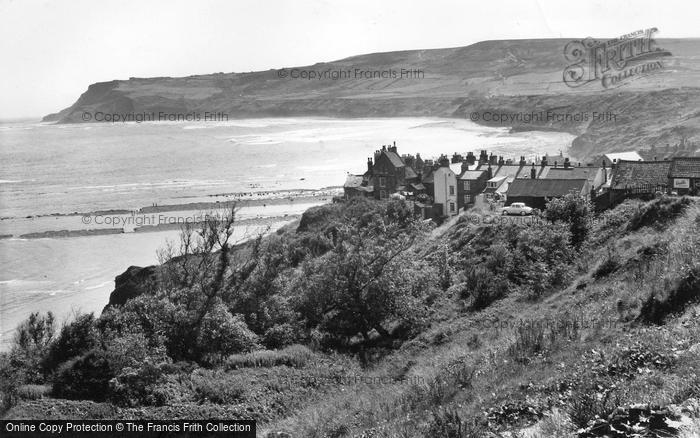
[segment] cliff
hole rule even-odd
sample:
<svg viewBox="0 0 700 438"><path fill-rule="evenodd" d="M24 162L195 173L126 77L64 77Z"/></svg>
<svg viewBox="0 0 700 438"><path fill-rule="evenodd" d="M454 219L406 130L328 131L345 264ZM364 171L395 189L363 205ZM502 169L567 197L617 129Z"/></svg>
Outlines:
<svg viewBox="0 0 700 438"><path fill-rule="evenodd" d="M465 117L472 111L503 110L530 113L538 109L578 112L585 108L600 112L608 110L618 111L617 123L566 122L504 123L517 129L548 129L567 130L581 136L575 145L580 157L661 141L676 142L680 137L698 138L698 90L700 86L700 39L661 39L656 43L673 54L664 59L665 68L654 74L630 81L620 88L604 90L599 82L579 88L570 88L563 83L562 75L567 63L563 55L564 46L570 39L484 41L466 47L367 54L315 65L245 73L222 73L184 77L133 78L92 84L71 107L45 117L45 121L64 123L95 122L94 113L129 115L153 114L156 118L191 114L224 114L229 118L307 116L354 117L434 116L441 117ZM625 126L622 133L617 126Z"/></svg>

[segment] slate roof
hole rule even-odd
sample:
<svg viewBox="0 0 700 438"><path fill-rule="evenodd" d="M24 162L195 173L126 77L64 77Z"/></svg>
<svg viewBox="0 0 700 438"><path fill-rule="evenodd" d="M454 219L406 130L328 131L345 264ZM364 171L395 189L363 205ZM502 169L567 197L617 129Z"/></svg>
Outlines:
<svg viewBox="0 0 700 438"><path fill-rule="evenodd" d="M517 179L510 183L507 193L508 197L554 197L563 196L569 193L581 194L587 185L587 179Z"/></svg>
<svg viewBox="0 0 700 438"><path fill-rule="evenodd" d="M662 185L668 184L669 173L672 161L623 161L618 162L614 170L611 185L611 189L623 189L627 187L635 187L643 184Z"/></svg>
<svg viewBox="0 0 700 438"><path fill-rule="evenodd" d="M700 157L674 157L672 160L672 164L670 168L670 177L675 178L700 178Z"/></svg>
<svg viewBox="0 0 700 438"><path fill-rule="evenodd" d="M464 180L475 180L484 175L486 171L484 170L467 170L461 175L459 179Z"/></svg>
<svg viewBox="0 0 700 438"><path fill-rule="evenodd" d="M562 167L559 167L550 169L544 177L546 179L586 179L590 182L592 182L600 171L599 167L571 167L567 169Z"/></svg>
<svg viewBox="0 0 700 438"><path fill-rule="evenodd" d="M514 178L517 176L521 169L526 169L527 166L522 167L518 165L511 165L493 166L492 164L493 174L496 178L497 177L505 176ZM529 172L529 170L526 171Z"/></svg>
<svg viewBox="0 0 700 438"><path fill-rule="evenodd" d="M417 178L417 175L413 168L410 166L406 166L405 173L405 178L408 179Z"/></svg>
<svg viewBox="0 0 700 438"><path fill-rule="evenodd" d="M397 168L404 167L404 164L405 165L403 161L396 152L390 151L386 150L388 151L382 151L389 159L393 166Z"/></svg>

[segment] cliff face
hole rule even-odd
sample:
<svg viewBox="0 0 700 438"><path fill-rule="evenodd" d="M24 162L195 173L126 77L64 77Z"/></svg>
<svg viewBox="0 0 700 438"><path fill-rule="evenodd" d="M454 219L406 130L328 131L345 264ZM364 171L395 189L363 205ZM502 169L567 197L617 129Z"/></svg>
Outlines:
<svg viewBox="0 0 700 438"><path fill-rule="evenodd" d="M176 78L135 78L93 84L71 107L43 119L63 123L96 122L95 113L127 115L146 114L167 117L190 114L223 113L229 118L302 116L369 117L412 116L467 117L471 112L491 110L529 113L540 109L577 112L583 109L600 112L612 109L620 113L616 123L574 123L555 121L540 123L504 123L517 129L545 128L570 131L583 136L575 144L580 158L604 151L621 150L630 146L679 136L698 137L697 89L700 85L700 39L657 40L657 44L671 52L672 56L664 58L665 68L658 73L627 82L623 87L604 90L599 82L571 89L562 80L563 70L568 64L562 53L569 39L485 41L467 47L368 54L309 66L245 73L224 73ZM674 114L673 127L649 116ZM622 125L619 119L624 119L625 128L632 136L620 136L614 125ZM654 132L647 132L647 123L654 125Z"/></svg>
<svg viewBox="0 0 700 438"><path fill-rule="evenodd" d="M157 266L151 266L143 268L135 266L130 266L126 271L115 278L115 288L110 295L109 301L105 310L111 306L125 304L127 301L145 293L154 285L157 280Z"/></svg>

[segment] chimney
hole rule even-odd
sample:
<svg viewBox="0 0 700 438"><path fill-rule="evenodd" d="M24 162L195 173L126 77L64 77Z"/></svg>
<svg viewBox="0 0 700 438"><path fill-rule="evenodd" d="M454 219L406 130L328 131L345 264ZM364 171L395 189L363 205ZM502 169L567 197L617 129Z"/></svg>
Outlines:
<svg viewBox="0 0 700 438"><path fill-rule="evenodd" d="M605 160L604 159L602 164L603 164L602 168L603 170L604 182L607 182L608 178L607 177L607 169Z"/></svg>
<svg viewBox="0 0 700 438"><path fill-rule="evenodd" d="M480 163L484 163L482 164L488 163L488 155L486 150L482 150L480 153L479 160Z"/></svg>
<svg viewBox="0 0 700 438"><path fill-rule="evenodd" d="M372 172L373 167L373 163L372 158L368 158L367 163L367 168L368 172Z"/></svg>
<svg viewBox="0 0 700 438"><path fill-rule="evenodd" d="M489 157L489 164L490 164L494 165L497 164L497 158L492 152Z"/></svg>
<svg viewBox="0 0 700 438"><path fill-rule="evenodd" d="M547 156L543 156L542 158L541 165L542 167L546 167L548 165L547 160Z"/></svg>
<svg viewBox="0 0 700 438"><path fill-rule="evenodd" d="M499 156L498 163L499 166L503 166L505 163L503 156Z"/></svg>
<svg viewBox="0 0 700 438"><path fill-rule="evenodd" d="M469 166L469 163L467 161L463 161L461 164L461 173L463 173L468 170Z"/></svg>
<svg viewBox="0 0 700 438"><path fill-rule="evenodd" d="M487 169L487 180L491 180L489 179L493 178L493 171L491 166L489 162L489 165Z"/></svg>
<svg viewBox="0 0 700 438"><path fill-rule="evenodd" d="M569 158L565 158L564 161L564 168L566 169L570 168L570 162Z"/></svg>
<svg viewBox="0 0 700 438"><path fill-rule="evenodd" d="M531 176L531 179L536 179L537 175L537 171L535 167L535 165L533 162L532 167L530 172Z"/></svg>
<svg viewBox="0 0 700 438"><path fill-rule="evenodd" d="M557 168L558 164L558 163L556 160L554 163L554 167Z"/></svg>
<svg viewBox="0 0 700 438"><path fill-rule="evenodd" d="M467 154L466 158L466 162L470 165L474 165L476 161L476 158L472 152L471 151Z"/></svg>
<svg viewBox="0 0 700 438"><path fill-rule="evenodd" d="M450 160L444 155L442 155L439 159L439 166L442 167L449 167L450 163Z"/></svg>
<svg viewBox="0 0 700 438"><path fill-rule="evenodd" d="M520 158L519 165L520 167L524 167L526 165L526 161L524 156L521 156Z"/></svg>

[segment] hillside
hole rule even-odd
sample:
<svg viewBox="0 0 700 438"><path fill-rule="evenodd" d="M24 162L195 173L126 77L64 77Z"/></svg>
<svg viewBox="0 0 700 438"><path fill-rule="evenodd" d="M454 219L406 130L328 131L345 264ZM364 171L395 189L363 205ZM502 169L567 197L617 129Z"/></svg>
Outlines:
<svg viewBox="0 0 700 438"><path fill-rule="evenodd" d="M258 419L259 436L342 437L419 437L526 436L530 437L661 436L695 437L700 431L700 205L698 198L661 198L649 201L630 200L596 217L581 198L570 197L549 205L546 218L495 218L474 209L435 229L413 220L401 201L378 203L361 199L309 209L297 223L263 239L209 256L196 252L154 268L132 268L122 276L109 307L98 320L83 314L54 338L46 339L48 320L37 317L27 323L15 351L0 362L4 385L0 395L15 397L6 418L191 418L242 417Z"/></svg>
<svg viewBox="0 0 700 438"><path fill-rule="evenodd" d="M466 47L368 54L310 66L246 73L224 73L178 78L135 78L93 84L72 106L43 120L64 123L83 123L83 112L116 114L163 112L168 114L225 113L231 118L308 116L361 117L433 116L446 117L466 117L470 112L487 110L529 113L539 109L613 111L621 117L614 123L569 123L551 122L519 124L516 129L544 128L570 131L580 136L575 144L575 153L581 159L605 152L666 142L674 144L684 137L698 142L700 127L698 119L700 76L700 39L659 39L658 44L674 55L664 59L666 66L661 72L632 81L621 87L604 91L598 83L575 89L567 87L562 80L562 71L568 65L561 52L569 39L548 39L543 40L510 40L481 42ZM311 80L289 77L294 69L308 71L353 71L350 78ZM354 71L398 71L420 69L424 74L416 78L356 78Z"/></svg>

